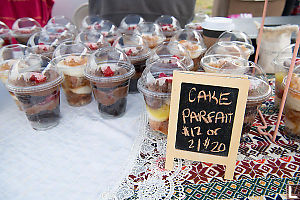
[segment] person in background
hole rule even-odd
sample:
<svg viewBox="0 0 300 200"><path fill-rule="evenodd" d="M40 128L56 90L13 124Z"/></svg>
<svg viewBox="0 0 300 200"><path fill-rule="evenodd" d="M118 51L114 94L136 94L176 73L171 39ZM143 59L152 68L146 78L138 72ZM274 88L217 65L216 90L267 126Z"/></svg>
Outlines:
<svg viewBox="0 0 300 200"><path fill-rule="evenodd" d="M52 9L54 4L54 0L1 0L0 13L0 21L5 22L3 23L7 24L11 29L13 24L18 18L29 17L30 17L34 19L39 22L42 26L46 25L51 16Z"/></svg>
<svg viewBox="0 0 300 200"><path fill-rule="evenodd" d="M123 17L129 14L136 14L141 16L147 21L152 22L156 20L159 16L164 15L168 15L176 17L180 23L182 27L193 19L194 15L194 11L195 5L196 0L89 0L89 15L98 15L103 18L111 21L118 26Z"/></svg>

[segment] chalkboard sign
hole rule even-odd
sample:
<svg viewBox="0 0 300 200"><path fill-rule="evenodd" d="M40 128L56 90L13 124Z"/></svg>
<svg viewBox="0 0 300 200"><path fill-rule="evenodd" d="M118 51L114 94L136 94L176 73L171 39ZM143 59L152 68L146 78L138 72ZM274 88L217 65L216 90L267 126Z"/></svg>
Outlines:
<svg viewBox="0 0 300 200"><path fill-rule="evenodd" d="M249 85L249 81L244 77L194 72L174 72L172 87L168 138L166 168L172 170L174 158L183 158L191 160L208 162L226 165L225 178L232 179L233 175L242 127L245 108L246 104Z"/></svg>

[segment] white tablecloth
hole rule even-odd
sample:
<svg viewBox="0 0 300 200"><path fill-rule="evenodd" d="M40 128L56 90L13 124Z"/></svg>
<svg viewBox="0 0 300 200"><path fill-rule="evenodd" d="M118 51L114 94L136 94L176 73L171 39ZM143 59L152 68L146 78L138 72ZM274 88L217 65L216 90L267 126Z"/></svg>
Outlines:
<svg viewBox="0 0 300 200"><path fill-rule="evenodd" d="M0 200L55 200L93 200L100 199L100 194L116 183L124 166L125 166L135 137L138 133L138 122L143 106L143 100L140 94L129 94L126 114L122 118L104 120L100 115L95 101L83 107L72 107L67 104L64 94L61 97L61 119L59 125L47 131L36 131L32 129L23 112L19 111L11 97L1 83L0 85L0 196Z"/></svg>

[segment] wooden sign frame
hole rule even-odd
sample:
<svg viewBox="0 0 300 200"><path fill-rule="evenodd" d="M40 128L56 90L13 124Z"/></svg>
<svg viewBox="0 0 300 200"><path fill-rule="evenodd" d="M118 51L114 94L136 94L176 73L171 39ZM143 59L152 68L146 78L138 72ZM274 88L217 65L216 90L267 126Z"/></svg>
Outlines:
<svg viewBox="0 0 300 200"><path fill-rule="evenodd" d="M173 169L174 158L181 158L196 161L200 161L224 165L226 166L225 179L233 179L237 155L243 123L244 116L248 94L248 91L250 83L247 77L236 75L229 75L208 73L196 72L174 71L173 76L171 99L169 121L166 160L165 168L169 170ZM238 94L234 119L232 126L232 133L231 135L228 156L221 156L204 153L194 152L176 149L175 147L176 139L178 116L181 88L181 83L188 83L224 87L235 88L239 89Z"/></svg>

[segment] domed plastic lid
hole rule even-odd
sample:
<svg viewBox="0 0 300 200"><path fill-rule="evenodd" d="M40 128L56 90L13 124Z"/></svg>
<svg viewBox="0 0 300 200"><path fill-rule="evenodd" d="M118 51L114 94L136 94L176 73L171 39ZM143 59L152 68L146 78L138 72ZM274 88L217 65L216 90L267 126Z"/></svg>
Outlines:
<svg viewBox="0 0 300 200"><path fill-rule="evenodd" d="M156 19L155 23L159 24L161 26L162 30L164 33L166 37L168 37L173 36L176 32L176 31L181 29L180 23L178 21L174 16L165 15L161 15L160 17Z"/></svg>
<svg viewBox="0 0 300 200"><path fill-rule="evenodd" d="M170 57L168 58L160 58L149 64L148 64L143 72L141 77L138 81L138 87L139 91L148 96L159 97L163 98L166 97L170 97L171 93L171 90L173 75L174 70L184 71L188 70L185 65L175 58Z"/></svg>
<svg viewBox="0 0 300 200"><path fill-rule="evenodd" d="M31 52L37 54L41 54L50 58L52 58L52 55L55 49L55 47L57 43L57 39L53 38L55 37L50 37L50 36L46 31L42 31L32 35L29 39L27 44L29 52Z"/></svg>
<svg viewBox="0 0 300 200"><path fill-rule="evenodd" d="M125 16L120 23L119 30L121 33L132 34L136 28L138 24L140 24L145 21L140 15L130 14L126 16Z"/></svg>
<svg viewBox="0 0 300 200"><path fill-rule="evenodd" d="M284 48L278 53L273 62L276 65L281 66L287 69L287 71L290 67L294 50L295 48L295 43ZM295 64L295 68L299 66L300 66L300 51L298 48L297 56Z"/></svg>
<svg viewBox="0 0 300 200"><path fill-rule="evenodd" d="M23 58L26 54L28 47L24 45L20 44L14 44L10 45L7 45L0 49L0 63L7 60Z"/></svg>
<svg viewBox="0 0 300 200"><path fill-rule="evenodd" d="M135 71L134 66L130 63L129 59L125 53L120 50L113 47L106 47L97 50L90 56L88 61L88 65L85 69L84 73L87 78L92 81L101 82L117 82L129 79L134 75Z"/></svg>
<svg viewBox="0 0 300 200"><path fill-rule="evenodd" d="M63 27L68 29L72 32L75 33L77 32L77 28L71 21L71 20L64 16L56 16L52 17L48 22L47 25L58 25L63 26Z"/></svg>
<svg viewBox="0 0 300 200"><path fill-rule="evenodd" d="M57 41L55 45L56 46L63 42L69 41L73 41L75 38L75 33L74 33L65 27L61 25L53 24L55 25L51 24L45 26L44 29L48 34L52 38L57 39Z"/></svg>
<svg viewBox="0 0 300 200"><path fill-rule="evenodd" d="M219 36L218 41L233 41L242 42L252 45L252 43L251 39L246 33L239 31L226 31L224 32Z"/></svg>
<svg viewBox="0 0 300 200"><path fill-rule="evenodd" d="M222 41L216 43L212 46L206 51L205 55L230 55L240 57L245 59L249 59L250 55L252 55L254 52L254 47L251 45L247 43L236 41L229 41L231 42L226 41Z"/></svg>
<svg viewBox="0 0 300 200"><path fill-rule="evenodd" d="M5 22L0 21L0 35L9 33L10 31L9 27L4 23Z"/></svg>
<svg viewBox="0 0 300 200"><path fill-rule="evenodd" d="M89 52L89 48L82 43L65 42L61 44L54 50L53 56L54 58L60 56L77 55L82 55L80 56L87 55L91 52Z"/></svg>
<svg viewBox="0 0 300 200"><path fill-rule="evenodd" d="M118 35L118 29L111 21L107 20L103 20L100 22L95 22L92 27L92 29L98 31L96 32L100 32L100 33L104 35L102 36L109 37Z"/></svg>
<svg viewBox="0 0 300 200"><path fill-rule="evenodd" d="M201 54L205 52L206 48L202 37L199 32L198 32L194 30L188 30L184 29L179 31L172 37L171 41L176 41L183 45L190 54L191 58L196 58L200 56Z"/></svg>
<svg viewBox="0 0 300 200"><path fill-rule="evenodd" d="M217 54L219 55L206 55L201 59L200 63L203 68L204 68L205 72L217 73L230 74L242 74L245 72L245 68L249 65L247 60L240 57L233 56L229 55L221 55Z"/></svg>
<svg viewBox="0 0 300 200"><path fill-rule="evenodd" d="M266 75L263 70L260 66L250 61L248 61L248 65L245 70L244 75L246 75L250 81L250 85L248 93L247 103L260 103L267 100L270 96L272 92L272 90L270 86L266 77Z"/></svg>
<svg viewBox="0 0 300 200"><path fill-rule="evenodd" d="M26 17L22 18L20 18L15 21L12 27L13 33L15 35L30 35L36 32L40 31L41 27L41 26L37 21L32 18Z"/></svg>
<svg viewBox="0 0 300 200"><path fill-rule="evenodd" d="M212 17L207 19L202 23L202 27L205 29L209 30L222 31L228 31L233 30L234 26L232 19L223 17Z"/></svg>
<svg viewBox="0 0 300 200"><path fill-rule="evenodd" d="M178 43L179 42L163 42L163 43L153 50L151 55L149 59L147 60L146 64L154 61L158 58L169 57L173 57L177 59L185 65L189 70L193 68L193 61L191 58L189 53L183 45Z"/></svg>
<svg viewBox="0 0 300 200"><path fill-rule="evenodd" d="M100 48L106 47L111 45L110 44L101 33L94 31L89 30L85 30L78 34L75 40L76 44L78 42L80 42L84 44L90 48L90 50L94 51Z"/></svg>
<svg viewBox="0 0 300 200"><path fill-rule="evenodd" d="M96 15L92 16L89 15L89 16L84 17L81 23L81 28L82 30L87 29L92 29L94 23L101 23L102 19L103 20L100 16Z"/></svg>
<svg viewBox="0 0 300 200"><path fill-rule="evenodd" d="M150 54L150 50L148 47L147 43L143 40L142 36L136 34L128 35L124 35L123 33L123 35L117 38L113 44L114 47L121 50L128 56L131 61L139 61L148 58Z"/></svg>
<svg viewBox="0 0 300 200"><path fill-rule="evenodd" d="M144 22L140 24L136 27L135 33L140 34L145 41L147 41L148 46L152 49L162 43L165 39L165 37L162 30L158 24L150 22Z"/></svg>
<svg viewBox="0 0 300 200"><path fill-rule="evenodd" d="M39 55L34 54L30 54L30 55L16 62L12 67L9 73L8 80L7 88L12 92L17 93L30 93L44 91L58 85L62 82L63 78L61 74L60 74L55 66L49 64L50 60L46 57Z"/></svg>

